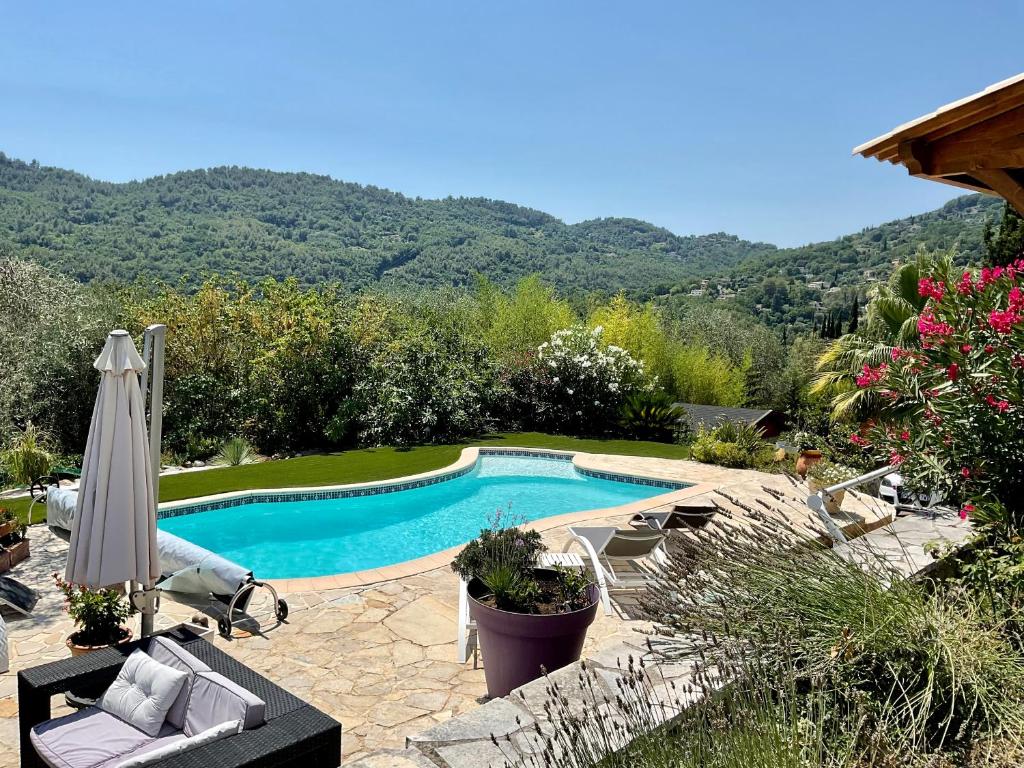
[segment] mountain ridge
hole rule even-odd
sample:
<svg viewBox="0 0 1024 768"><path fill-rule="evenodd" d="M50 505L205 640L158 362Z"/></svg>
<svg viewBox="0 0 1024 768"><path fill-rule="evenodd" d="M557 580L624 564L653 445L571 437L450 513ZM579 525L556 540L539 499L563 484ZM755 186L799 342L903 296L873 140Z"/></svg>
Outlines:
<svg viewBox="0 0 1024 768"><path fill-rule="evenodd" d="M958 198L937 210L880 225L833 241L792 248L748 241L725 232L682 236L646 221L625 217L601 217L569 224L548 213L504 201L478 197L427 199L311 173L259 170L235 166L188 170L125 182L98 181L74 171L15 160L0 152L0 253L35 260L85 281L134 279L196 282L207 274L236 275L247 280L296 276L302 283L339 282L356 290L375 285L406 286L467 285L480 273L504 285L537 272L565 292L624 291L640 297L681 291L709 277L740 284L767 272L816 277L833 262L843 273L880 266L886 259L903 257L919 243L942 248L958 238L971 255L980 248L983 222L996 215L1000 202L975 195Z"/></svg>

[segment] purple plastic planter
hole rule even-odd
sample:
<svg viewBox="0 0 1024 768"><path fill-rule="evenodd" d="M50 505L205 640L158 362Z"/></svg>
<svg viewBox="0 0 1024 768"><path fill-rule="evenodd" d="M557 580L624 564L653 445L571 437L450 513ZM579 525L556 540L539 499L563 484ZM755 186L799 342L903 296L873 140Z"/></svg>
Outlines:
<svg viewBox="0 0 1024 768"><path fill-rule="evenodd" d="M569 613L542 615L512 613L487 606L476 599L489 593L487 589L477 578L468 584L471 617L476 621L479 641L483 655L485 676L489 698L505 697L514 689L543 675L542 669L551 672L578 660L582 651L588 627L594 621L599 600L598 587L592 583L588 588L589 606Z"/></svg>

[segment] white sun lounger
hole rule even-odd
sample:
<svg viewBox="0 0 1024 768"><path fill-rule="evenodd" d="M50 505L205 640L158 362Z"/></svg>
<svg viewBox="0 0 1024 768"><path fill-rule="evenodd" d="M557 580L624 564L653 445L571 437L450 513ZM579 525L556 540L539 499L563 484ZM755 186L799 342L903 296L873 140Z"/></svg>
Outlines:
<svg viewBox="0 0 1024 768"><path fill-rule="evenodd" d="M253 571L193 543L162 530L157 530L157 547L162 577L155 587L160 590L192 595L212 596L227 605L227 609L218 620L219 631L225 636L230 635L232 620L236 613L245 613L256 588L265 588L271 593L275 616L282 622L288 615L288 607L284 600L279 599L272 585L255 579ZM58 535L65 536L70 532L75 512L78 491L51 486L47 493L47 524Z"/></svg>
<svg viewBox="0 0 1024 768"><path fill-rule="evenodd" d="M583 548L590 562L599 586L603 607L606 615L612 615L610 592L642 589L650 584L650 578L645 572L616 570L616 565L633 564L643 562L652 562L657 565L663 564L667 557L664 551L666 532L661 530L623 530L613 527L571 527L569 529L570 537L562 551L567 551L575 544Z"/></svg>

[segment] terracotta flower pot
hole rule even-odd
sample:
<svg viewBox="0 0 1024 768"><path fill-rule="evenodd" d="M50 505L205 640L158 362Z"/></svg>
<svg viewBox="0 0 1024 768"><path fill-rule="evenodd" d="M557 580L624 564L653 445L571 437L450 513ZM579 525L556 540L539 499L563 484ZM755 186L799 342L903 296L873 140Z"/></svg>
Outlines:
<svg viewBox="0 0 1024 768"><path fill-rule="evenodd" d="M799 455L796 462L796 472L802 478L806 477L809 468L822 460L822 453L818 450L802 450Z"/></svg>
<svg viewBox="0 0 1024 768"><path fill-rule="evenodd" d="M486 586L476 578L468 584L471 615L476 622L479 640L484 659L484 670L489 698L505 697L514 689L542 676L542 668L550 673L580 659L588 627L594 621L599 600L598 587L592 583L588 588L589 605L574 612L555 614L522 614L505 611L485 605L477 600L489 594Z"/></svg>
<svg viewBox="0 0 1024 768"><path fill-rule="evenodd" d="M110 644L90 646L76 644L75 639L78 632L73 633L66 639L66 643L73 657L81 656L94 651L113 646L119 646L131 642L133 635L131 628L122 626L121 629L123 636L121 640Z"/></svg>
<svg viewBox="0 0 1024 768"><path fill-rule="evenodd" d="M29 547L29 542L26 538L10 546L0 552L0 573L4 573L27 558L30 552Z"/></svg>
<svg viewBox="0 0 1024 768"><path fill-rule="evenodd" d="M823 494L823 500L826 511L831 515L837 515L840 511L842 502L845 497L846 490L840 490L830 494ZM813 477L808 480L808 486L811 493L817 493L826 487Z"/></svg>
<svg viewBox="0 0 1024 768"><path fill-rule="evenodd" d="M8 535L14 531L17 526L17 523L13 521L0 524L0 539Z"/></svg>

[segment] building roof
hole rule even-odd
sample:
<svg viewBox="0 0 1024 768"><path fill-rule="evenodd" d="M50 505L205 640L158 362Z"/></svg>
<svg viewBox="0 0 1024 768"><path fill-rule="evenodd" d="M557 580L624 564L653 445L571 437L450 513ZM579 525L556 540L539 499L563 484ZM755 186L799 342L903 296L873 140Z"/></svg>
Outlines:
<svg viewBox="0 0 1024 768"><path fill-rule="evenodd" d="M939 108L933 112L906 123L879 137L854 148L853 153L905 166L912 175L1004 198L1024 216L1024 73L987 87L982 91Z"/></svg>
<svg viewBox="0 0 1024 768"><path fill-rule="evenodd" d="M684 403L675 403L685 410L690 421L694 428L701 426L712 428L725 421L755 425L759 424L763 419L776 412L771 410L742 408Z"/></svg>

